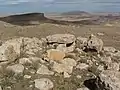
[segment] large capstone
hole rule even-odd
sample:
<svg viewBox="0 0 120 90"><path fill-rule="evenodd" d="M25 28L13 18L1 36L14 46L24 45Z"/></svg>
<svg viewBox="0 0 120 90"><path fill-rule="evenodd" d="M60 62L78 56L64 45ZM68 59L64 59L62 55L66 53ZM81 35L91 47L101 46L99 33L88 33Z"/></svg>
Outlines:
<svg viewBox="0 0 120 90"><path fill-rule="evenodd" d="M53 43L66 44L73 43L76 39L74 35L68 34L53 34L55 35L51 35L46 37L48 42L49 43Z"/></svg>

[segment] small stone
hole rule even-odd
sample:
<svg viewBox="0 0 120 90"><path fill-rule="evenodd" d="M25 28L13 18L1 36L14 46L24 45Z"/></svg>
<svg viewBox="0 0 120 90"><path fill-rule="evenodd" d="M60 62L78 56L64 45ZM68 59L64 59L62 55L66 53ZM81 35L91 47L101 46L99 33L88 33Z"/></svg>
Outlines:
<svg viewBox="0 0 120 90"><path fill-rule="evenodd" d="M71 74L70 76L67 72L64 72L64 78L70 78Z"/></svg>
<svg viewBox="0 0 120 90"><path fill-rule="evenodd" d="M79 88L76 90L90 90L87 88Z"/></svg>
<svg viewBox="0 0 120 90"><path fill-rule="evenodd" d="M104 33L97 33L97 35L102 36L104 36Z"/></svg>
<svg viewBox="0 0 120 90"><path fill-rule="evenodd" d="M24 66L20 64L14 64L16 65L9 66L5 69L12 71L16 74L20 74L23 73L24 69Z"/></svg>
<svg viewBox="0 0 120 90"><path fill-rule="evenodd" d="M32 77L29 75L24 75L25 80L26 79L30 79Z"/></svg>
<svg viewBox="0 0 120 90"><path fill-rule="evenodd" d="M118 71L120 70L120 66L119 63L114 63L116 62L108 64L107 70L111 70Z"/></svg>
<svg viewBox="0 0 120 90"><path fill-rule="evenodd" d="M105 25L105 26L110 27L114 26L113 25L108 23L106 24Z"/></svg>
<svg viewBox="0 0 120 90"><path fill-rule="evenodd" d="M42 58L36 57L29 57L29 58L33 63L36 62L45 63L44 59L43 61Z"/></svg>
<svg viewBox="0 0 120 90"><path fill-rule="evenodd" d="M83 77L79 75L75 76L79 79L81 79Z"/></svg>
<svg viewBox="0 0 120 90"><path fill-rule="evenodd" d="M36 72L36 71L32 69L33 70L30 70L31 75L32 74L35 74Z"/></svg>
<svg viewBox="0 0 120 90"><path fill-rule="evenodd" d="M103 47L103 50L106 52L110 52L115 53L116 49L113 47Z"/></svg>
<svg viewBox="0 0 120 90"><path fill-rule="evenodd" d="M59 50L53 49L49 50L47 52L47 57L51 60L60 61L58 60L63 60L65 56L65 53Z"/></svg>
<svg viewBox="0 0 120 90"><path fill-rule="evenodd" d="M48 75L53 75L55 73L53 72L48 69L49 68L43 65L41 65L37 71L37 74Z"/></svg>
<svg viewBox="0 0 120 90"><path fill-rule="evenodd" d="M53 82L49 79L47 78L43 78L34 80L35 82L35 87L40 90L49 90L53 88L54 86Z"/></svg>
<svg viewBox="0 0 120 90"><path fill-rule="evenodd" d="M100 65L99 65L97 69L101 71L103 71L104 70L104 66Z"/></svg>
<svg viewBox="0 0 120 90"><path fill-rule="evenodd" d="M13 89L9 86L5 87L5 90L11 90Z"/></svg>
<svg viewBox="0 0 120 90"><path fill-rule="evenodd" d="M87 60L87 65L88 63L91 67L93 64L92 60Z"/></svg>
<svg viewBox="0 0 120 90"><path fill-rule="evenodd" d="M0 85L0 90L2 90L2 87Z"/></svg>
<svg viewBox="0 0 120 90"><path fill-rule="evenodd" d="M116 57L120 57L120 51L116 52L118 53L112 54Z"/></svg>
<svg viewBox="0 0 120 90"><path fill-rule="evenodd" d="M85 63L81 63L77 65L76 68L82 70L87 70L89 66L90 65L88 65Z"/></svg>
<svg viewBox="0 0 120 90"><path fill-rule="evenodd" d="M107 63L107 64L112 62L111 57L101 57L101 61Z"/></svg>

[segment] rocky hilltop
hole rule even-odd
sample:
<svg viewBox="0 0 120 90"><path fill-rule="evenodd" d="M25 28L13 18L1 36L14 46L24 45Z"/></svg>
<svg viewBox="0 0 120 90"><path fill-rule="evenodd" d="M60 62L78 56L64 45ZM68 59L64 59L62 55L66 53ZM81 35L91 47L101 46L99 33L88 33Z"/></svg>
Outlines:
<svg viewBox="0 0 120 90"><path fill-rule="evenodd" d="M50 35L46 37L39 39L35 37L31 38L26 37L22 37L6 40L8 41L1 42L0 51L0 89L3 90L120 90L120 67L119 69L120 61L120 51L116 49L113 47L106 47L101 39L92 34L87 38L81 36L77 37L71 34L53 34L55 35Z"/></svg>

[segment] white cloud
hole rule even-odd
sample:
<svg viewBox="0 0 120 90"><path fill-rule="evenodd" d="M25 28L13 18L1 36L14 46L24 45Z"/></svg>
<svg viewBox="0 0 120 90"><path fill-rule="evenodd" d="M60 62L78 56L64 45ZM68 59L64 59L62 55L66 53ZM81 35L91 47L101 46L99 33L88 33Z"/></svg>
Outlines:
<svg viewBox="0 0 120 90"><path fill-rule="evenodd" d="M33 3L34 1L35 3L77 3L77 2L84 2L84 1L89 1L89 0L0 0L0 5L12 5L12 4L20 4L20 3ZM91 1L91 0L90 0Z"/></svg>
<svg viewBox="0 0 120 90"><path fill-rule="evenodd" d="M11 5L15 4L28 3L34 3L32 2L42 4L42 3L45 4L53 3L56 4L54 3L61 4L65 4L63 3L68 4L73 4L71 3L75 4L84 3L88 3L91 2L89 3L95 2L99 2L99 1L103 2L112 1L114 0L0 0L0 5ZM114 1L119 1L120 0L116 0Z"/></svg>
<svg viewBox="0 0 120 90"><path fill-rule="evenodd" d="M15 4L26 3L30 3L35 2L42 1L44 0L0 0L0 5L10 5ZM45 0L45 1L46 1L47 0Z"/></svg>

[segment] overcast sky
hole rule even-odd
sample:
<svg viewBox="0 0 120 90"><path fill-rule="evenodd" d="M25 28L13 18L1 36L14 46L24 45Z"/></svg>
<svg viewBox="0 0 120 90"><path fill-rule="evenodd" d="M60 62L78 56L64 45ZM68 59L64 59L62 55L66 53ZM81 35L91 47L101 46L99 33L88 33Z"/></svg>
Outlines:
<svg viewBox="0 0 120 90"><path fill-rule="evenodd" d="M0 13L13 13L30 12L63 12L68 11L79 10L83 11L96 12L96 11L99 12L106 12L104 11L113 12L120 12L120 0L0 0Z"/></svg>

